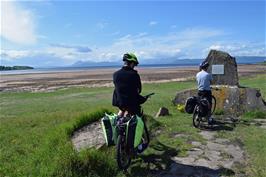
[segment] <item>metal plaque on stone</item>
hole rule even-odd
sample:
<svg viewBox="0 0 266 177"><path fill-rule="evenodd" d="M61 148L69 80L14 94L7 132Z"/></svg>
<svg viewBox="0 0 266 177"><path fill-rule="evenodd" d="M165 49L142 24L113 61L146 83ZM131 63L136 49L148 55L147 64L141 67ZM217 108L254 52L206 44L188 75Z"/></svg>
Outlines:
<svg viewBox="0 0 266 177"><path fill-rule="evenodd" d="M223 75L224 73L224 65L212 65L212 74Z"/></svg>

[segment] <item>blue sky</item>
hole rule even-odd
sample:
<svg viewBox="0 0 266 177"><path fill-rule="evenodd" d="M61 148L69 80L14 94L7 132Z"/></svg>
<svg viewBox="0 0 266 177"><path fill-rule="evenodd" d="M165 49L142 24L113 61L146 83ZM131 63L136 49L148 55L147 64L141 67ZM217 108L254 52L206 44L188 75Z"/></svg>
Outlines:
<svg viewBox="0 0 266 177"><path fill-rule="evenodd" d="M119 61L124 52L135 52L140 60L166 60L172 58L180 59L187 58L205 58L211 48L225 51L235 56L266 56L265 39L265 1L198 1L192 1L119 1L37 1L27 2L1 1L1 64L21 64L37 66L67 66L79 61Z"/></svg>

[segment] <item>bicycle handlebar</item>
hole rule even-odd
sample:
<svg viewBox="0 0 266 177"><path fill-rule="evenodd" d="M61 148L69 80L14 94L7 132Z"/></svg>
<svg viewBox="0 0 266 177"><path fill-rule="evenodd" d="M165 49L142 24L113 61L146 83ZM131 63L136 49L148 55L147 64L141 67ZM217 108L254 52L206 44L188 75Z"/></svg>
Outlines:
<svg viewBox="0 0 266 177"><path fill-rule="evenodd" d="M151 93L145 96L144 97L148 98L155 94L156 93Z"/></svg>

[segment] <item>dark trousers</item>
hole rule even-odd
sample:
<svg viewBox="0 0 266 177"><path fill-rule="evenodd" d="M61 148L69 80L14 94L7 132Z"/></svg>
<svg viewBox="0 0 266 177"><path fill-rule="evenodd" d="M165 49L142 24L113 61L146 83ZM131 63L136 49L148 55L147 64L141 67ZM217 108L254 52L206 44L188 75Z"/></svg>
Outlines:
<svg viewBox="0 0 266 177"><path fill-rule="evenodd" d="M209 108L208 117L212 116L211 115L212 101L212 92L209 90L202 90L204 91L199 90L198 92L198 96L201 98L206 98L208 101L210 105L209 104Z"/></svg>

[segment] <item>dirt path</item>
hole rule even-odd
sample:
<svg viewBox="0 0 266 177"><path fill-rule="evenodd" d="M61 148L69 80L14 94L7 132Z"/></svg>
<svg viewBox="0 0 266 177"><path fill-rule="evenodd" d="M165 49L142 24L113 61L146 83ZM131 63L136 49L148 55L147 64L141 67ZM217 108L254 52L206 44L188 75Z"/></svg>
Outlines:
<svg viewBox="0 0 266 177"><path fill-rule="evenodd" d="M192 142L193 148L188 151L188 157L173 157L172 159L173 163L171 164L170 169L165 172L160 173L158 176L171 177L177 176L184 177L192 176L207 177L216 177L223 175L225 176L230 175L238 176L242 176L245 174L236 174L233 169L237 166L241 167L245 166L245 154L243 149L238 145L233 144L230 140L222 138L215 138L216 132L210 131L201 131L200 133L205 140L206 140L206 144L202 144L196 141Z"/></svg>
<svg viewBox="0 0 266 177"><path fill-rule="evenodd" d="M189 149L186 157L180 157L173 154L166 146L158 144L158 147L151 147L151 148L163 150L165 154L160 155L162 156L150 155L146 156L142 154L141 158L148 167L142 168L134 166L134 162L130 173L136 173L130 175L139 176L138 172L133 168L136 168L141 171L142 170L149 175L161 177L204 177L235 176L245 176L243 170L246 165L247 158L242 146L243 146L241 142L236 142L226 138L219 138L217 135L219 130L233 131L233 127L236 125L232 118L226 118L221 121L217 121L213 127L206 126L206 129L200 131L199 133L205 141L204 143L197 141L192 141L193 148ZM78 151L84 148L94 147L99 148L103 146L105 142L101 128L100 122L96 122L86 126L74 133L72 140L74 146ZM260 128L266 128L266 119L256 119L249 124L256 125ZM185 134L181 134L181 136L186 136Z"/></svg>

